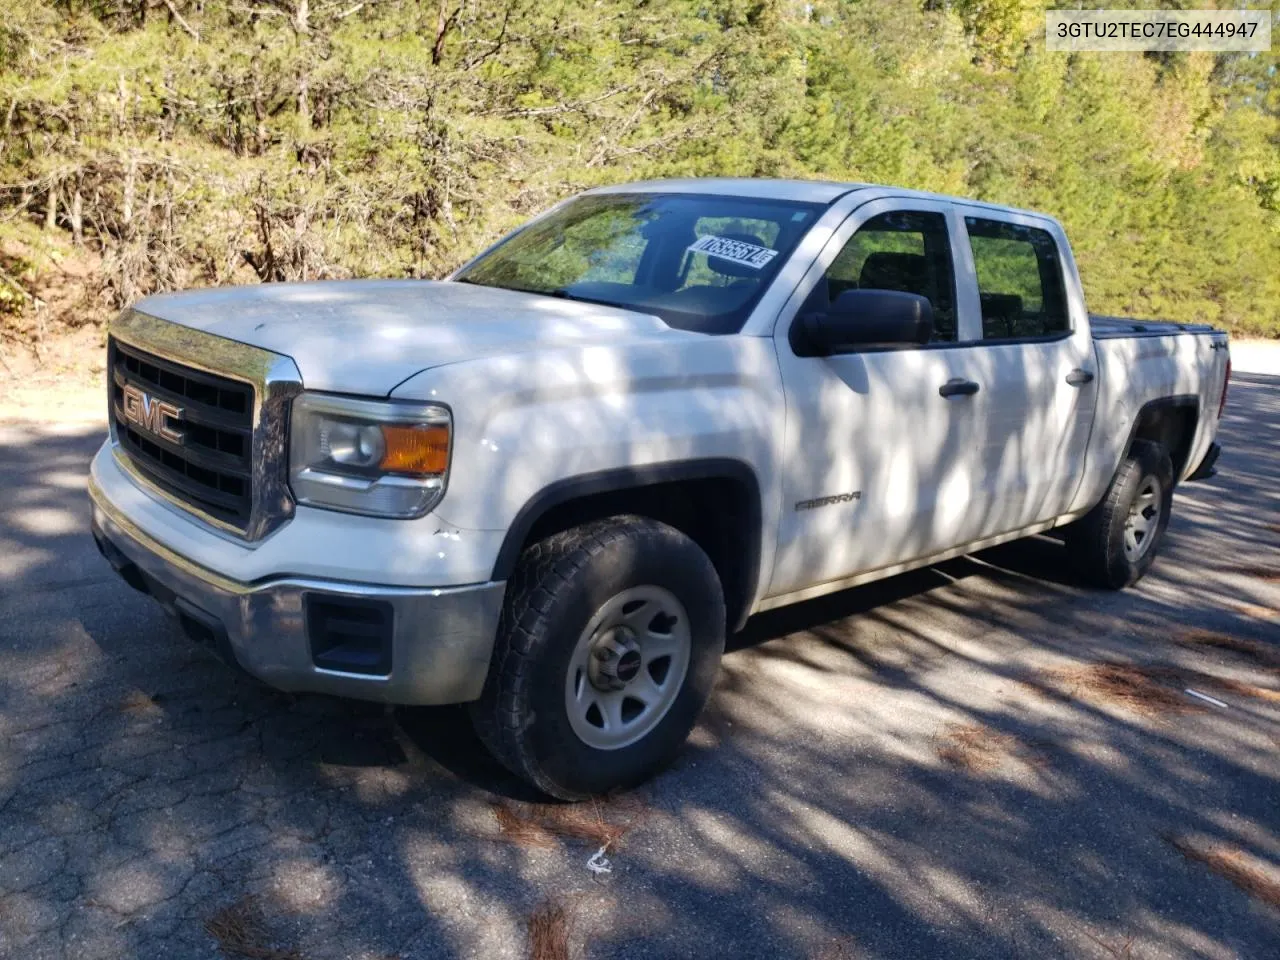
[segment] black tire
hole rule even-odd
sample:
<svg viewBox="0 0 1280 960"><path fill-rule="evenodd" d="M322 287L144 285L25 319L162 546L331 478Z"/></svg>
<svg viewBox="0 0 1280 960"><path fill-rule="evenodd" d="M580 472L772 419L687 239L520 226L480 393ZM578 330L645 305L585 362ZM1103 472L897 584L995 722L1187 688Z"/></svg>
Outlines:
<svg viewBox="0 0 1280 960"><path fill-rule="evenodd" d="M1066 529L1066 544L1074 570L1086 583L1108 589L1118 590L1133 584L1148 571L1156 557L1170 517L1174 482L1173 467L1167 451L1158 444L1136 439L1101 501L1086 515ZM1126 551L1125 533L1131 510L1140 495L1146 490L1151 478L1160 486L1154 501L1158 506L1158 514L1148 532L1143 534L1140 541L1140 552Z"/></svg>
<svg viewBox="0 0 1280 960"><path fill-rule="evenodd" d="M667 525L638 516L621 516L577 527L536 543L524 552L508 585L491 667L481 698L469 706L477 735L503 765L550 796L575 801L642 783L670 763L691 731L714 685L725 640L725 607L721 585L710 559L689 537ZM682 683L657 725L634 744L600 750L585 743L573 729L566 704L566 677L581 637L598 610L626 589L653 585L674 594L687 613L690 641L688 666Z"/></svg>

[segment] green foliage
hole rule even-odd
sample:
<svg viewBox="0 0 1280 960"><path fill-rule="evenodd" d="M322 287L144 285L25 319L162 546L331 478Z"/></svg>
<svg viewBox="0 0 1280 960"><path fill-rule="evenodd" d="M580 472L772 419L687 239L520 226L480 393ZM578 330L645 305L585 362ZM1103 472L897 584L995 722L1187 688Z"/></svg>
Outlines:
<svg viewBox="0 0 1280 960"><path fill-rule="evenodd" d="M788 176L889 183L1044 209L1062 220L1073 240L1093 309L1221 323L1241 332L1280 335L1280 106L1275 55L1048 54L1043 48L1043 4L1034 0L929 0L918 6L888 0L209 0L0 0L0 231L41 226L102 254L104 292L117 306L155 289L234 282L355 276L438 276L529 215L572 192L597 184L661 176ZM6 309L18 295L6 280Z"/></svg>

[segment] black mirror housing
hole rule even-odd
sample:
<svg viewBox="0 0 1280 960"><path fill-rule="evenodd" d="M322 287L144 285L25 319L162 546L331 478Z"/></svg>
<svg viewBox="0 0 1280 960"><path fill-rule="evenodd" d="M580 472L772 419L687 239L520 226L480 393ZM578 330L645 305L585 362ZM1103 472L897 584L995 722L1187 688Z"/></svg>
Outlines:
<svg viewBox="0 0 1280 960"><path fill-rule="evenodd" d="M934 323L932 306L928 298L907 292L869 289L843 291L826 311L802 315L792 327L792 346L800 356L825 356L864 349L883 349L927 344L933 336Z"/></svg>

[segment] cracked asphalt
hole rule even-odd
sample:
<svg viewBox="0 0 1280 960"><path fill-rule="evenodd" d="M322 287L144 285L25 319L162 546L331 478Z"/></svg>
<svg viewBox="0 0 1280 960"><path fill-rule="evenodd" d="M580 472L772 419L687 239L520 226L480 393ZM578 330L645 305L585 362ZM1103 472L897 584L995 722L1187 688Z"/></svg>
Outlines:
<svg viewBox="0 0 1280 960"><path fill-rule="evenodd" d="M831 958L1162 957L1280 957L1280 908L1267 902L1268 881L1280 889L1280 679L1272 653L1280 655L1280 377L1239 375L1231 390L1219 477L1179 490L1168 544L1152 576L1121 595L1084 591L1063 574L1060 544L1041 537L755 619L733 643L711 708L675 767L635 794L573 814L533 797L484 757L458 708L395 711L332 699L279 695L235 674L185 639L157 606L119 582L91 545L84 480L100 427L0 425L0 956L7 958L206 958L248 956L301 960L528 956L530 914L563 909L569 956L586 958L727 956ZM1081 678L1108 662L1155 669L1162 696L1146 711L1108 698ZM239 941L214 939L205 925L228 907L249 902L259 919ZM1175 847L1223 852L1241 871ZM608 873L587 868L605 839ZM1183 694L1192 682L1225 708ZM1209 635L1241 641L1234 650L1201 642Z"/></svg>

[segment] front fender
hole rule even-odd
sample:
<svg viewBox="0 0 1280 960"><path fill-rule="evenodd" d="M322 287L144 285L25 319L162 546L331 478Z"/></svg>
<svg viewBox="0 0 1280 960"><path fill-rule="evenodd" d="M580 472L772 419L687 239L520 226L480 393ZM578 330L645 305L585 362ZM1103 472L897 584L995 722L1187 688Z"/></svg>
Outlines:
<svg viewBox="0 0 1280 960"><path fill-rule="evenodd" d="M397 387L393 397L448 403L454 414L453 452L447 492L434 514L462 530L506 530L501 560L508 564L524 539L506 545L530 516L531 506L553 490L567 490L602 475L632 470L638 478L657 476L682 464L733 461L751 473L759 490L763 538L759 560L764 583L772 566L780 499L777 464L786 410L772 340L741 336L692 336L670 341L550 349L470 361L426 370Z"/></svg>

